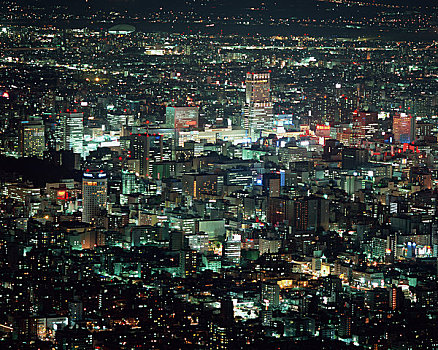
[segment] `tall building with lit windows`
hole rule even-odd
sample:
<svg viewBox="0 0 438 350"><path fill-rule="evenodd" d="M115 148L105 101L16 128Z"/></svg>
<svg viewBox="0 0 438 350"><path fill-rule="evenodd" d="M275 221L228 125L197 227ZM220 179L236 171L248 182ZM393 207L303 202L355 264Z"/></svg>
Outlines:
<svg viewBox="0 0 438 350"><path fill-rule="evenodd" d="M232 235L234 236L228 238L223 244L223 251L222 256L225 262L227 262L235 265L240 263L241 253L241 236L237 234Z"/></svg>
<svg viewBox="0 0 438 350"><path fill-rule="evenodd" d="M214 350L218 350L222 349L225 350L230 348L230 344L232 340L230 332L230 327L222 321L218 322L211 322L209 329L209 335L207 349L211 350L216 349Z"/></svg>
<svg viewBox="0 0 438 350"><path fill-rule="evenodd" d="M189 249L185 249L180 251L179 259L180 277L185 278L191 276L195 276L197 272L198 263L198 259L197 252L193 250Z"/></svg>
<svg viewBox="0 0 438 350"><path fill-rule="evenodd" d="M360 144L361 141L366 138L368 139L372 137L376 133L378 129L378 125L377 121L378 117L377 112L373 112L359 111L355 110L353 113L353 119L352 117L353 125L353 131L354 137L353 144Z"/></svg>
<svg viewBox="0 0 438 350"><path fill-rule="evenodd" d="M280 288L278 284L274 282L263 282L261 288L261 296L260 296L262 303L267 304L268 304L270 308L276 308L279 306L280 302Z"/></svg>
<svg viewBox="0 0 438 350"><path fill-rule="evenodd" d="M84 135L84 130L83 113L62 113L60 119L60 126L62 134L62 149L67 150L73 150L73 152L79 154L83 157L84 147L83 141Z"/></svg>
<svg viewBox="0 0 438 350"><path fill-rule="evenodd" d="M248 138L257 139L263 129L268 129L272 128L273 110L270 91L270 72L257 73L251 72L246 73L246 97L244 111L244 126L248 133Z"/></svg>
<svg viewBox="0 0 438 350"><path fill-rule="evenodd" d="M42 119L36 119L34 120L30 120L22 121L20 127L20 139L19 137L20 155L22 157L35 157L42 158L45 150L45 128Z"/></svg>
<svg viewBox="0 0 438 350"><path fill-rule="evenodd" d="M297 198L294 202L294 219L293 226L298 230L316 230L320 228L327 230L329 226L329 201L325 199L317 197L304 197L302 198Z"/></svg>
<svg viewBox="0 0 438 350"><path fill-rule="evenodd" d="M146 133L144 134L135 134L130 136L131 140L130 145L130 154L133 159L137 159L139 162L139 175L143 177L147 177L152 176L153 164L163 161L164 152L163 145L163 135L155 133Z"/></svg>
<svg viewBox="0 0 438 350"><path fill-rule="evenodd" d="M416 124L415 118L405 113L402 113L393 115L393 127L394 141L398 143L410 143L415 141L415 128Z"/></svg>
<svg viewBox="0 0 438 350"><path fill-rule="evenodd" d="M182 192L194 198L217 196L221 196L223 193L224 179L224 175L214 174L183 174L182 179Z"/></svg>
<svg viewBox="0 0 438 350"><path fill-rule="evenodd" d="M97 223L104 216L107 204L107 174L102 171L91 171L88 169L83 173L82 188L82 221L88 223Z"/></svg>

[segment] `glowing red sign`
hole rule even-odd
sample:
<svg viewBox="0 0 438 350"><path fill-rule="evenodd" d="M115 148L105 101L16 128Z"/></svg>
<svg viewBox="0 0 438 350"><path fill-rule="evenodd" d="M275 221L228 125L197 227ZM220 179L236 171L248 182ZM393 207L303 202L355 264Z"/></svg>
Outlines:
<svg viewBox="0 0 438 350"><path fill-rule="evenodd" d="M61 190L57 192L57 199L61 200L65 200L68 199L68 194L65 190Z"/></svg>

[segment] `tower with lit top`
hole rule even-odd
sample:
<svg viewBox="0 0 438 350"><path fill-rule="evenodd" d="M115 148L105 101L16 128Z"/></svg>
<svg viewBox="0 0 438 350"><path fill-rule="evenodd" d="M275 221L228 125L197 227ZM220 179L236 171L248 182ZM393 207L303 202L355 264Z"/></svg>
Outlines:
<svg viewBox="0 0 438 350"><path fill-rule="evenodd" d="M244 125L249 137L253 140L257 139L260 135L260 131L272 128L273 110L270 89L270 71L258 73L250 72L246 73L246 95L244 111Z"/></svg>
<svg viewBox="0 0 438 350"><path fill-rule="evenodd" d="M107 204L107 174L103 170L97 171L92 171L88 169L83 173L82 186L82 221L86 223L96 223L104 216Z"/></svg>

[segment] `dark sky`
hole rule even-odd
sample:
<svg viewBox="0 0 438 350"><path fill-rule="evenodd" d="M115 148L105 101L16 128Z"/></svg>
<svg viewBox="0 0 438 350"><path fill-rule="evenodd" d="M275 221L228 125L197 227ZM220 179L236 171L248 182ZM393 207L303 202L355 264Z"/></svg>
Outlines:
<svg viewBox="0 0 438 350"><path fill-rule="evenodd" d="M183 8L187 9L191 7L208 9L215 8L235 9L251 7L256 7L263 3L269 8L287 8L292 9L296 6L303 6L304 3L310 6L315 5L316 0L225 0L134 0L88 0L88 4L96 8L102 8L106 9L114 7L121 8L144 10L152 8L164 7L170 9L178 9ZM85 4L85 0L19 0L18 3L37 4L42 7L59 4L77 7L81 7ZM394 4L399 4L416 6L429 5L437 5L438 1L434 0L363 0L371 3ZM200 6L202 2L205 6Z"/></svg>

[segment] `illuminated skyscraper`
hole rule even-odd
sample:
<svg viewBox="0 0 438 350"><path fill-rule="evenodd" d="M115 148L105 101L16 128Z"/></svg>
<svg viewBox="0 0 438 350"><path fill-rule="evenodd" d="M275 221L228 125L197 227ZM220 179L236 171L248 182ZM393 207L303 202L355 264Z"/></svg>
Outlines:
<svg viewBox="0 0 438 350"><path fill-rule="evenodd" d="M376 112L372 112L358 111L357 110L353 112L353 129L354 137L353 144L359 144L363 139L367 138L371 138L378 129L378 125L377 120L378 116Z"/></svg>
<svg viewBox="0 0 438 350"><path fill-rule="evenodd" d="M393 127L394 141L400 143L412 143L415 139L415 118L405 113L402 113L393 115Z"/></svg>
<svg viewBox="0 0 438 350"><path fill-rule="evenodd" d="M107 202L107 175L102 171L90 171L88 170L83 174L82 191L83 202L82 221L88 223L94 223L100 218L102 218L105 213Z"/></svg>
<svg viewBox="0 0 438 350"><path fill-rule="evenodd" d="M240 235L232 235L234 236L229 238L224 242L223 247L223 255L224 260L232 264L238 264L240 263L241 253L241 239Z"/></svg>
<svg viewBox="0 0 438 350"><path fill-rule="evenodd" d="M152 175L152 164L163 161L163 136L158 134L139 134L137 135L131 135L131 145L130 149L132 158L139 160L139 175L147 177Z"/></svg>
<svg viewBox="0 0 438 350"><path fill-rule="evenodd" d="M191 276L195 276L197 271L198 261L197 252L193 250L187 249L185 250L181 250L180 252L179 259L180 277L185 278Z"/></svg>
<svg viewBox="0 0 438 350"><path fill-rule="evenodd" d="M73 150L73 152L78 154L83 155L83 139L84 133L83 113L62 113L61 116L60 124L62 132L62 148L65 150Z"/></svg>
<svg viewBox="0 0 438 350"><path fill-rule="evenodd" d="M248 72L246 76L246 97L244 113L245 115L245 128L248 132L248 136L252 138L257 138L262 130L271 128L272 125L273 111L270 93L270 72L262 73L252 73Z"/></svg>
<svg viewBox="0 0 438 350"><path fill-rule="evenodd" d="M44 125L42 119L38 120L22 121L20 131L20 138L19 142L20 148L20 155L23 157L37 157L42 158L45 150L45 138Z"/></svg>
<svg viewBox="0 0 438 350"><path fill-rule="evenodd" d="M278 284L277 283L265 282L266 283L262 283L261 290L261 299L262 303L267 304L268 304L270 308L276 308L279 306L280 300L279 296L280 294L280 288Z"/></svg>

